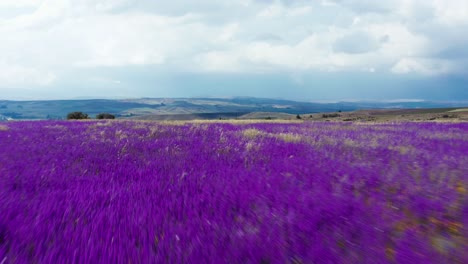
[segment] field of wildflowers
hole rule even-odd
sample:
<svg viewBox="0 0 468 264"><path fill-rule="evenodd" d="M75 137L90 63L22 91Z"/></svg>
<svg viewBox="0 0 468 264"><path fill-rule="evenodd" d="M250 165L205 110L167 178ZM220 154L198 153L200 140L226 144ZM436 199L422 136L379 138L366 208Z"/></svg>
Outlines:
<svg viewBox="0 0 468 264"><path fill-rule="evenodd" d="M0 263L332 263L468 263L468 123L396 123L392 124L308 123L191 123L38 121L3 123L0 128Z"/></svg>

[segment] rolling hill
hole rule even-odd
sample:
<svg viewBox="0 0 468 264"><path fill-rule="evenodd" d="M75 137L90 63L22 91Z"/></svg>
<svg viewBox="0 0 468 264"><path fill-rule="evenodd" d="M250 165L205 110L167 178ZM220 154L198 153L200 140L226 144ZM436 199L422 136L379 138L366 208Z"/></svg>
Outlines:
<svg viewBox="0 0 468 264"><path fill-rule="evenodd" d="M468 106L468 102L452 102L406 101L390 102L368 101L324 103L312 102L301 102L288 100L245 97L235 97L233 98L149 98L114 100L107 99L65 100L17 101L0 100L0 120L19 120L64 119L69 112L78 111L84 112L93 117L99 113L106 112L114 114L119 118L125 118L155 120L219 119L236 118L284 118L288 119L288 115L307 114L342 111L344 112L373 109L415 109L438 108L460 108Z"/></svg>

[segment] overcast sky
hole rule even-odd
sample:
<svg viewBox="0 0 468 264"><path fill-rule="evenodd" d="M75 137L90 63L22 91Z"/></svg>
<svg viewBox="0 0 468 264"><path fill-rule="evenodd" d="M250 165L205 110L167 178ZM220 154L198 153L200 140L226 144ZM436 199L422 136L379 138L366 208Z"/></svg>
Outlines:
<svg viewBox="0 0 468 264"><path fill-rule="evenodd" d="M22 99L160 97L202 97L254 96L313 101L353 99L390 99L468 100L468 0L282 0L71 0L0 0L0 99Z"/></svg>

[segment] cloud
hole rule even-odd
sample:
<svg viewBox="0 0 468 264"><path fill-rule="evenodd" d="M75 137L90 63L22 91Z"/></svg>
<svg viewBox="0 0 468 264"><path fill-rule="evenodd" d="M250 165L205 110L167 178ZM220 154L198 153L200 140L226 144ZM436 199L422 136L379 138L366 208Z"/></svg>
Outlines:
<svg viewBox="0 0 468 264"><path fill-rule="evenodd" d="M346 35L335 42L333 46L333 51L338 52L350 53L352 54L365 53L377 50L379 47L379 42L367 33L360 31L362 32L355 32L351 34Z"/></svg>
<svg viewBox="0 0 468 264"><path fill-rule="evenodd" d="M85 68L101 67L114 68L118 67L159 65L167 71L216 73L221 72L244 72L253 73L276 72L349 72L357 71L396 74L444 75L449 74L466 75L468 37L464 33L468 31L468 3L464 0L430 0L396 0L378 1L364 0L292 1L248 0L238 1L222 0L218 1L202 0L195 1L131 0L5 0L0 3L2 9L18 10L8 15L0 15L0 51L2 55L2 69L10 69L8 74L3 73L0 81L9 85L24 85L26 81L40 85L50 85L64 73Z"/></svg>
<svg viewBox="0 0 468 264"><path fill-rule="evenodd" d="M36 7L39 3L39 1L35 0L3 0L1 1L0 2L0 8L19 8L32 7Z"/></svg>
<svg viewBox="0 0 468 264"><path fill-rule="evenodd" d="M284 39L279 36L271 33L263 33L254 37L253 40L255 42L280 42Z"/></svg>
<svg viewBox="0 0 468 264"><path fill-rule="evenodd" d="M301 16L309 14L312 10L311 6L297 6L290 7L292 6L286 6L280 3L274 3L267 6L257 13L257 16L261 18L271 18L280 17L284 16L289 17Z"/></svg>
<svg viewBox="0 0 468 264"><path fill-rule="evenodd" d="M449 26L456 25L468 25L468 2L464 0L454 0L450 1L438 0L434 0L433 2L436 16L436 20L441 23Z"/></svg>
<svg viewBox="0 0 468 264"><path fill-rule="evenodd" d="M51 72L44 72L40 70L33 68L23 67L25 66L7 64L3 62L0 62L0 88L14 88L11 86L17 86L19 85L24 87L32 85L45 86L50 84L54 82L56 78L55 74Z"/></svg>
<svg viewBox="0 0 468 264"><path fill-rule="evenodd" d="M396 1L392 0L381 1L369 0L330 0L322 2L322 4L336 6L340 6L351 9L355 12L362 13L384 13L391 12L392 9L394 9Z"/></svg>
<svg viewBox="0 0 468 264"><path fill-rule="evenodd" d="M392 68L392 72L400 74L415 73L413 72L420 73L427 75L442 74L450 72L452 67L451 63L446 61L441 60L425 59L421 59L405 58L397 62Z"/></svg>

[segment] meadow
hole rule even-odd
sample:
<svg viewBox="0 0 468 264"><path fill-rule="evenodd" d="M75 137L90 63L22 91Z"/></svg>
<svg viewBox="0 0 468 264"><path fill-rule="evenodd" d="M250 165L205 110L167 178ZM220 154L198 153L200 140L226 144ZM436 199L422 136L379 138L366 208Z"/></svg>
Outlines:
<svg viewBox="0 0 468 264"><path fill-rule="evenodd" d="M404 122L393 123L277 122L207 122L69 121L27 121L0 123L0 263L333 263L468 263L468 123Z"/></svg>

